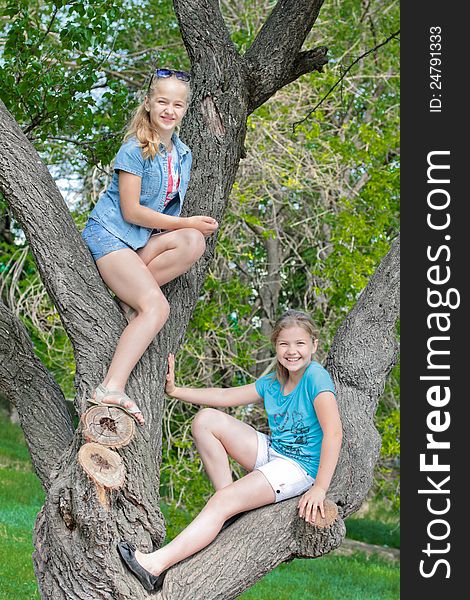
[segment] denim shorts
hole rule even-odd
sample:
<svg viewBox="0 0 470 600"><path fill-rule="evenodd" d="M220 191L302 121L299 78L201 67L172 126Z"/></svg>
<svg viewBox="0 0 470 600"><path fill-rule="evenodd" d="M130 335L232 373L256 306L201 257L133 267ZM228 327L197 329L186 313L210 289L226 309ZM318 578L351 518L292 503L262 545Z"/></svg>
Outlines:
<svg viewBox="0 0 470 600"><path fill-rule="evenodd" d="M262 472L275 492L275 503L301 494L309 489L313 484L315 480L294 460L286 457L275 451L271 446L269 437L263 433L257 432L258 440L258 452L254 470L258 470Z"/></svg>
<svg viewBox="0 0 470 600"><path fill-rule="evenodd" d="M132 249L131 247L109 232L98 222L89 218L82 233L82 237L88 246L95 261L112 252L122 249Z"/></svg>

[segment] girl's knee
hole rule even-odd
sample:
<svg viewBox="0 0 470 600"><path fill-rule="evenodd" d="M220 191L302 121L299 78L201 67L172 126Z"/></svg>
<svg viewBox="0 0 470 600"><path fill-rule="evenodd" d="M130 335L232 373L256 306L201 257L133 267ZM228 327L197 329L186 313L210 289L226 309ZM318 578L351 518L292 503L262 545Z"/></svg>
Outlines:
<svg viewBox="0 0 470 600"><path fill-rule="evenodd" d="M160 328L168 319L170 312L170 306L164 295L159 291L156 290L148 295L147 296L141 305L140 310L138 310L139 314L144 315L150 328Z"/></svg>
<svg viewBox="0 0 470 600"><path fill-rule="evenodd" d="M205 250L206 246L205 237L198 229L188 228L181 230L182 236L182 244L183 244L188 257L193 263L200 258L203 254Z"/></svg>
<svg viewBox="0 0 470 600"><path fill-rule="evenodd" d="M212 432L216 424L220 419L221 415L224 415L219 410L211 408L202 408L196 415L193 420L192 425L192 434L195 439L203 435L209 431Z"/></svg>
<svg viewBox="0 0 470 600"><path fill-rule="evenodd" d="M230 512L229 505L230 507L231 492L230 485L215 492L209 500L207 504L208 508L209 508L215 512L225 516Z"/></svg>

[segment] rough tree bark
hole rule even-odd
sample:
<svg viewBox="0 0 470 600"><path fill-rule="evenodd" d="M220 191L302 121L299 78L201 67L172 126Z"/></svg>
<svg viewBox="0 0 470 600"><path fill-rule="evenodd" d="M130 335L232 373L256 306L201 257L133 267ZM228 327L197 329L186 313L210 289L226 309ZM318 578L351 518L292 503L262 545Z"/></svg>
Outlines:
<svg viewBox="0 0 470 600"><path fill-rule="evenodd" d="M83 442L81 425L74 433L59 387L34 356L32 345L17 318L4 305L0 311L0 391L17 406L37 473L48 495L36 522L34 563L42 598L53 600L130 600L149 596L123 567L116 552L116 542L123 538L133 540L143 551L158 547L164 538L164 522L159 509L159 475L164 376L168 351L176 352L181 343L215 247L212 239L204 257L191 271L164 289L171 306L171 317L136 368L129 383L129 393L137 399L146 417L146 426L139 430L130 444L118 450L127 472L124 488L108 493L107 503L101 503L96 489L77 463L77 453ZM238 55L221 16L217 0L173 0L183 38L192 63L193 97L181 136L194 150L194 164L187 204L192 214L210 214L221 222L243 148L247 116L280 88L304 73L323 68L327 49L300 50L318 15L322 0L279 0L245 56ZM0 102L0 188L27 237L45 285L58 310L74 348L76 363L76 411L81 415L86 407L85 397L102 378L125 321L102 282L50 174L5 107ZM358 507L369 489L380 441L371 420L387 374L395 360L394 326L398 301L396 244L338 333L327 364L337 384L344 427L344 447L330 494L344 517ZM170 570L160 597L172 599L233 599L274 566L295 556L319 556L340 545L345 528L340 517L329 530L307 526L296 516L295 499L248 514L220 535L210 547Z"/></svg>

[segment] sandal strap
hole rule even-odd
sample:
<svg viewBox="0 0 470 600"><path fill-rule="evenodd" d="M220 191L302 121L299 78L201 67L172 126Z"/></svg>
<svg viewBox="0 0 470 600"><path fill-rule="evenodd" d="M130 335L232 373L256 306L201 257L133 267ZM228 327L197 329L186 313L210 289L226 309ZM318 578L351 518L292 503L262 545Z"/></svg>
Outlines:
<svg viewBox="0 0 470 600"><path fill-rule="evenodd" d="M117 395L114 397L118 399L118 404L127 411L132 414L140 413L141 412L136 403L128 396L123 392L122 392ZM125 402L130 402L132 406L130 408L125 406Z"/></svg>
<svg viewBox="0 0 470 600"><path fill-rule="evenodd" d="M123 392L116 390L110 390L107 388L101 383L97 387L95 391L95 396L97 401L101 402L107 398L105 397L112 396L117 397L122 396Z"/></svg>
<svg viewBox="0 0 470 600"><path fill-rule="evenodd" d="M114 404L123 408L131 414L136 414L141 413L141 411L135 402L127 395L124 392L115 390L110 390L103 385L104 384L99 384L96 389L95 394L96 400L101 403L105 402L107 397L112 397L118 401ZM125 406L125 402L130 402L133 406L129 407L131 408Z"/></svg>

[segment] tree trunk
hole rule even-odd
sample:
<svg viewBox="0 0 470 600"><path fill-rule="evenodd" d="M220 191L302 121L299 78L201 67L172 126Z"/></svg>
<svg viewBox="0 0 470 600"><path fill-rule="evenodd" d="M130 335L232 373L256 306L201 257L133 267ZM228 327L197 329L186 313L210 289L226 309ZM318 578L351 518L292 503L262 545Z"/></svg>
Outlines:
<svg viewBox="0 0 470 600"><path fill-rule="evenodd" d="M17 406L36 470L48 495L36 522L34 564L42 598L50 600L132 600L149 597L142 587L122 566L116 550L117 540L130 539L144 552L160 546L166 532L159 508L159 478L166 356L180 347L213 253L215 239L211 240L205 255L191 271L163 289L171 305L171 317L134 370L127 389L136 398L146 418L145 428L139 429L130 444L116 450L126 471L122 488L111 491L96 485L78 464L77 453L84 442L81 424L73 434L63 398L58 386L34 357L30 342L16 317L0 305L1 392ZM211 546L170 570L160 597L178 600L185 598L233 598L282 561L298 556L319 556L338 546L345 533L341 517L358 508L370 484L380 441L371 420L387 374L395 359L394 326L397 304L397 252L390 253L335 339L328 365L337 386L346 438L330 496L340 506L340 517L327 529L308 526L296 516L295 499L252 512L222 533ZM279 0L245 57L238 55L223 21L217 1L174 0L181 31L192 65L192 100L181 136L194 152L194 165L185 208L193 214L210 214L221 222L243 149L247 116L281 87L306 72L320 70L325 61L326 48L302 52L301 47L321 8L321 0ZM80 416L86 408L86 397L103 376L125 321L106 289L49 172L0 101L0 151L3 168L0 174L0 188L26 235L43 280L73 344L76 362L76 410Z"/></svg>

